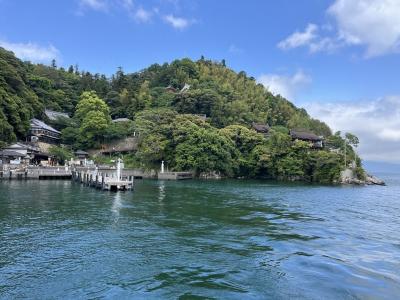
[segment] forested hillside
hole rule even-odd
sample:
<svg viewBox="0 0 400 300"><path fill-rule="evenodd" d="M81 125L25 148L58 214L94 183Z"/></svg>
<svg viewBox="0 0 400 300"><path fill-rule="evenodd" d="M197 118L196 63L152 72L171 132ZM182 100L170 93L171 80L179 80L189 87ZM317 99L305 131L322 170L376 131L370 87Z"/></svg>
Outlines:
<svg viewBox="0 0 400 300"><path fill-rule="evenodd" d="M67 70L57 67L56 62L49 66L20 61L12 53L0 48L0 142L7 143L26 136L31 117L42 118L45 108L68 113L73 118L55 125L62 131L63 142L74 148L88 148L99 147L104 142L128 135L135 131L142 133L139 150L133 159L149 166L156 165L162 160L167 160L173 169L192 169L199 173L203 172L216 171L229 176L263 177L304 177L316 181L334 181L338 177L343 159L342 155L326 151L311 151L306 143L292 143L288 133L288 129L299 128L324 136L333 145L340 150L345 142L338 134L334 135L326 124L310 117L304 109L299 109L283 97L272 94L244 72L237 73L225 66L225 61L215 62L201 58L196 61L182 59L161 65L155 64L138 72L126 74L121 67L110 79L103 75L79 70L78 66L70 66ZM271 125L271 137L267 139L250 128L253 122ZM133 121L124 125L111 123L111 119L127 117ZM322 179L318 179L317 164L327 169ZM200 114L208 116L206 122L194 116ZM349 141L350 156L356 158Z"/></svg>
<svg viewBox="0 0 400 300"><path fill-rule="evenodd" d="M67 70L53 66L38 65L22 62L9 52L0 47L0 71L1 117L2 127L1 140L10 141L16 136L21 137L26 133L29 119L34 116L39 117L45 108L68 112L72 115L82 92L93 91L108 104L112 118L127 117L133 119L138 112L148 108L170 107L180 113L206 114L211 120L211 124L219 128L232 124L250 125L252 122L267 123L272 126L281 125L292 128L306 128L326 136L330 134L329 128L324 124L309 117L305 110L299 109L282 97L273 95L244 72L236 73L225 66L224 62L216 63L203 58L195 62L188 59L177 60L169 64L155 64L137 73L125 74L120 68L110 79L103 75L78 70L78 66L72 66ZM185 93L173 93L165 88L169 86L179 90L189 83L190 89Z"/></svg>

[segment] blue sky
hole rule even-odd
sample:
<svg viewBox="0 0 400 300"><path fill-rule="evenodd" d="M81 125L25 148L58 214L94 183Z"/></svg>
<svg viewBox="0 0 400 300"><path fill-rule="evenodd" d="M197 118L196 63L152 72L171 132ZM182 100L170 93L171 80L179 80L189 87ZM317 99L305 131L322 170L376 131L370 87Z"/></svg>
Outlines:
<svg viewBox="0 0 400 300"><path fill-rule="evenodd" d="M81 0L61 1L39 0L34 1L10 0L0 0L0 45L14 51L19 58L47 63L54 57L64 67L77 63L83 70L111 74L121 65L126 72L137 71L155 62L160 63L183 57L197 59L202 55L215 60L226 59L228 66L238 71L244 70L273 92L282 94L298 105L307 108L311 115L323 119L336 130L349 130L359 135L362 143L360 151L367 159L400 161L400 86L399 81L400 59L400 0L332 0L230 1L190 0Z"/></svg>

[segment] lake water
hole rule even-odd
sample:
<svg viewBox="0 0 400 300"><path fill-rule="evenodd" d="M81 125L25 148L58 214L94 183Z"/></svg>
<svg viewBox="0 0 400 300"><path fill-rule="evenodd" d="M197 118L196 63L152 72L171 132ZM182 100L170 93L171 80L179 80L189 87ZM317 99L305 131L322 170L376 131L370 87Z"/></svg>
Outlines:
<svg viewBox="0 0 400 300"><path fill-rule="evenodd" d="M400 176L379 174L388 182L387 187L336 187L254 181L191 181L179 182L135 181L135 192L104 192L67 181L0 181L0 298L61 299L201 299L205 298L246 299L400 299Z"/></svg>

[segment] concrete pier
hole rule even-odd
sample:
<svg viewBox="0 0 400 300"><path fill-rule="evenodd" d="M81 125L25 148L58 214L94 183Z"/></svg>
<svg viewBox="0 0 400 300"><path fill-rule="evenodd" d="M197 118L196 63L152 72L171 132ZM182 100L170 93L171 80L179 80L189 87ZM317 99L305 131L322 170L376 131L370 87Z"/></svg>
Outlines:
<svg viewBox="0 0 400 300"><path fill-rule="evenodd" d="M88 169L84 170L72 170L72 179L85 185L97 188L104 190L133 190L133 184L134 176L124 176L120 175L120 177L116 176L119 174L115 173L100 172L96 169Z"/></svg>
<svg viewBox="0 0 400 300"><path fill-rule="evenodd" d="M159 173L158 174L158 179L161 180L182 180L191 179L193 178L193 174L190 172L161 172Z"/></svg>
<svg viewBox="0 0 400 300"><path fill-rule="evenodd" d="M28 167L0 170L0 179L5 180L28 180L35 179L33 180L54 179L72 179L86 185L106 190L133 190L133 182L134 178L143 178L140 172L133 170L123 170L120 165L119 172L117 168L105 168L100 170L94 167L74 167L70 168L59 166L61 167L35 167L32 166Z"/></svg>
<svg viewBox="0 0 400 300"><path fill-rule="evenodd" d="M10 169L11 168L0 169L0 179L7 180L23 180L34 179L38 180L49 179L71 179L86 185L105 190L133 190L133 182L135 179L150 178L162 180L184 180L193 178L193 172L164 172L159 172L136 169L124 169L121 161L115 166L77 166L67 167L63 166L49 167L26 166Z"/></svg>
<svg viewBox="0 0 400 300"><path fill-rule="evenodd" d="M26 167L28 168L16 169L0 170L0 179L31 179L71 179L72 175L70 170L67 170L63 167L49 167L45 168L35 167Z"/></svg>

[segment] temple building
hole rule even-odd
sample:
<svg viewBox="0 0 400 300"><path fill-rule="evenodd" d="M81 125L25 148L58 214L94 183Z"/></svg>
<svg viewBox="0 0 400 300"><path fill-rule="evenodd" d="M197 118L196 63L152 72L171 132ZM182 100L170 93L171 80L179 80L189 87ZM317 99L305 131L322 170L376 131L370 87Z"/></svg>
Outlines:
<svg viewBox="0 0 400 300"><path fill-rule="evenodd" d="M115 123L131 122L131 120L127 118L115 118L117 119L113 119L112 122Z"/></svg>
<svg viewBox="0 0 400 300"><path fill-rule="evenodd" d="M54 163L54 158L51 154L41 151L39 147L33 143L26 143L18 142L7 146L3 148L0 152L0 159L5 163L17 164L48 165Z"/></svg>
<svg viewBox="0 0 400 300"><path fill-rule="evenodd" d="M267 136L269 134L270 128L268 124L259 124L253 123L252 126L254 130L258 133L260 133L264 135L265 136Z"/></svg>
<svg viewBox="0 0 400 300"><path fill-rule="evenodd" d="M88 161L89 155L89 153L82 150L78 150L74 152L75 158L73 159L71 159L71 163L76 165L85 166L86 166Z"/></svg>
<svg viewBox="0 0 400 300"><path fill-rule="evenodd" d="M20 153L20 152L9 150L1 150L0 153L0 164L20 164L25 160L26 162L26 155Z"/></svg>
<svg viewBox="0 0 400 300"><path fill-rule="evenodd" d="M311 143L313 148L323 148L323 137L318 136L315 134L314 133L302 130L303 131L295 130L290 130L290 135L293 140L298 140L305 141Z"/></svg>
<svg viewBox="0 0 400 300"><path fill-rule="evenodd" d="M30 127L29 134L31 137L31 141L39 141L48 143L55 144L59 143L60 139L61 133L57 130L43 122L37 119L32 119L30 123Z"/></svg>

